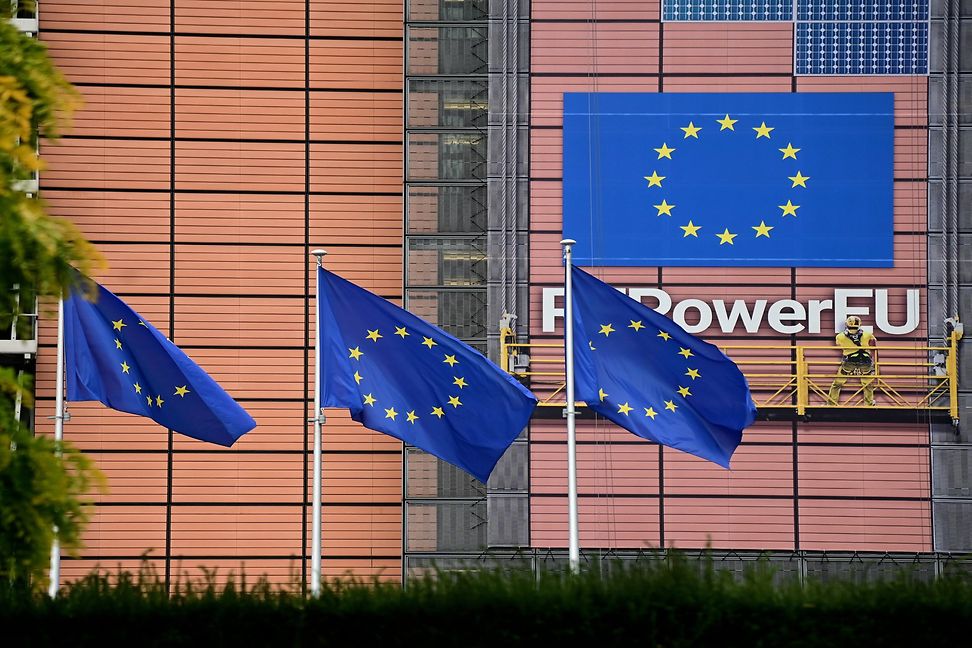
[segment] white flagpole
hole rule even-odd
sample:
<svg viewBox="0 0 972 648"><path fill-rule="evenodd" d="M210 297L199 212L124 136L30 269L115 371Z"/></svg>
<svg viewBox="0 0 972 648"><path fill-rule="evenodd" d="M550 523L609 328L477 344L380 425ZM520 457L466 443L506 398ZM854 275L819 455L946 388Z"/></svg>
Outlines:
<svg viewBox="0 0 972 648"><path fill-rule="evenodd" d="M566 380L566 403L565 416L567 420L568 476L569 566L572 573L578 573L580 564L579 553L578 508L577 500L575 412L573 350L572 287L571 273L572 263L572 247L577 241L570 239L563 239L560 244L564 247L565 271L565 350Z"/></svg>
<svg viewBox="0 0 972 648"><path fill-rule="evenodd" d="M56 391L55 412L55 430L54 434L56 453L60 458L60 445L63 438L63 426L65 418L64 393L64 301L62 296L58 303L58 324L56 362L56 382L55 387ZM56 526L55 526L50 558L49 585L48 593L51 598L56 597L59 588L60 572L60 549Z"/></svg>
<svg viewBox="0 0 972 648"><path fill-rule="evenodd" d="M314 423L313 464L312 553L311 593L315 597L319 597L321 590L321 500L322 456L321 452L322 426L325 421L321 406L321 387L320 383L321 361L320 339L321 329L320 286L317 280L315 319L315 372ZM322 249L315 249L310 252L316 259L318 268L323 266L323 257L328 253Z"/></svg>

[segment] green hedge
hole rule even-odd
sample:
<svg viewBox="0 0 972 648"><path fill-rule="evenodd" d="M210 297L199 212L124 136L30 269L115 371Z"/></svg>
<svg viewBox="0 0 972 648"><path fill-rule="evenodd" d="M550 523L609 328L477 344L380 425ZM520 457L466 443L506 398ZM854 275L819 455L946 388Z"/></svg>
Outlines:
<svg viewBox="0 0 972 648"><path fill-rule="evenodd" d="M566 645L685 646L968 646L972 632L972 583L968 578L950 577L928 583L908 578L868 584L838 582L777 585L769 569L757 567L740 578L676 559L652 565L611 569L607 576L590 573L581 576L483 573L447 574L401 586L350 581L330 583L317 601L265 585L182 586L170 598L156 578L130 575L94 575L70 587L57 599L6 589L0 593L0 642L6 646L102 647L123 644L137 648L157 646L456 646Z"/></svg>

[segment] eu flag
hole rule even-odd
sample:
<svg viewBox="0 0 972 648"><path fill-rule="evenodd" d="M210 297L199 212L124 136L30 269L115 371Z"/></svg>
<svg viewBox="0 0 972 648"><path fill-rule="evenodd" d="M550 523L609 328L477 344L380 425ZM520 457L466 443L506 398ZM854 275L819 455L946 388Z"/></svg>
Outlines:
<svg viewBox="0 0 972 648"><path fill-rule="evenodd" d="M98 283L91 282L95 289L87 298L81 278L64 302L64 345L68 401L100 401L110 408L150 418L165 427L190 437L229 447L240 437L256 425L251 416L205 372L180 349L124 302Z"/></svg>
<svg viewBox="0 0 972 648"><path fill-rule="evenodd" d="M321 374L318 379L323 407L348 407L353 419L374 430L396 437L464 470L484 483L502 454L525 427L537 402L532 393L477 351L428 322L320 267L318 271L318 292L321 338L318 342Z"/></svg>
<svg viewBox="0 0 972 648"><path fill-rule="evenodd" d="M563 234L577 240L574 252L578 266L756 266L893 267L893 95L889 93L651 93L565 93L563 145Z"/></svg>
<svg viewBox="0 0 972 648"><path fill-rule="evenodd" d="M574 266L571 270L573 303L575 383L576 398L587 403L597 413L639 436L690 453L728 468L730 459L741 439L742 430L754 423L756 411L746 379L736 365L716 347L686 332L673 321L627 296Z"/></svg>

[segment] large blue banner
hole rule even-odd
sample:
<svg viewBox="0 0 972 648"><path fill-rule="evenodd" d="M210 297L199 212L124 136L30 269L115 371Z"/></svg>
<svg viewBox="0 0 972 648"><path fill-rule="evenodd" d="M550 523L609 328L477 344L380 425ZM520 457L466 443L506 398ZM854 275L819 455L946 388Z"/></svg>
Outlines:
<svg viewBox="0 0 972 648"><path fill-rule="evenodd" d="M575 239L574 260L578 265L617 266L757 266L893 267L893 95L889 93L798 93L734 94L564 93L563 235Z"/></svg>

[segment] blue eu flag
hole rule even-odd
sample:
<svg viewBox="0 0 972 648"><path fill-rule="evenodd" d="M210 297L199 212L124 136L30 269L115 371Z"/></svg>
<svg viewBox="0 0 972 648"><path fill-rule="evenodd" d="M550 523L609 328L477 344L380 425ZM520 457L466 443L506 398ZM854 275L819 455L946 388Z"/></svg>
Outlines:
<svg viewBox="0 0 972 648"><path fill-rule="evenodd" d="M746 379L736 365L716 347L687 333L671 320L577 268L571 269L573 302L575 380L576 398L587 403L594 411L639 436L690 453L728 468L730 459L741 439L742 430L754 423L756 411Z"/></svg>
<svg viewBox="0 0 972 648"><path fill-rule="evenodd" d="M464 470L484 483L502 454L525 427L537 402L533 394L476 350L416 316L320 267L318 271L318 292L321 338L319 342L320 373L318 381L323 407L348 407L353 419L374 430L396 437Z"/></svg>
<svg viewBox="0 0 972 648"><path fill-rule="evenodd" d="M717 94L566 93L564 97L563 210L565 235L578 240L574 252L578 266L750 266L893 267L893 95L889 93L803 93Z"/></svg>
<svg viewBox="0 0 972 648"><path fill-rule="evenodd" d="M124 302L98 283L91 282L95 291L86 297L83 284L88 282L80 278L64 304L64 344L68 401L100 401L110 408L150 418L165 427L190 437L228 447L257 424L244 409L180 349Z"/></svg>

